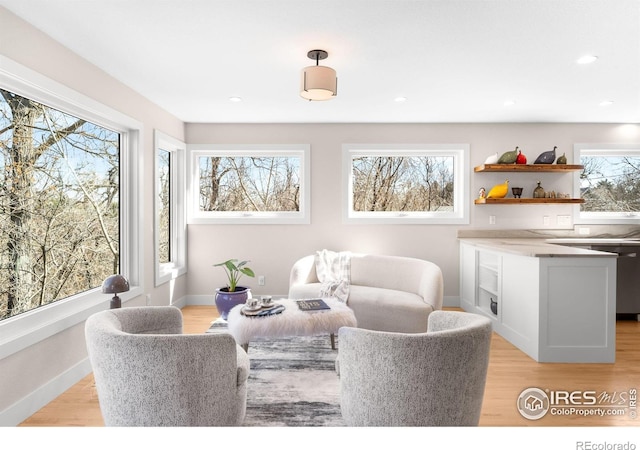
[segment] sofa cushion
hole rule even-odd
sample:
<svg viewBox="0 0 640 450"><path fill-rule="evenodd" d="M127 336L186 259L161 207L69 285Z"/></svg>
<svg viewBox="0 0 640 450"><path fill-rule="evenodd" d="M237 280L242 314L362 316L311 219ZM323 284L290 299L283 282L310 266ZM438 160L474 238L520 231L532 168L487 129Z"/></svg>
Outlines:
<svg viewBox="0 0 640 450"><path fill-rule="evenodd" d="M358 327L382 331L407 332L405 333L422 332L427 331L427 315L434 310L430 305L426 304L420 295L407 292L368 286L351 285L349 297L347 304L353 311L358 320ZM311 283L292 286L289 293L290 298L309 298L318 297L321 287L320 283Z"/></svg>
<svg viewBox="0 0 640 450"><path fill-rule="evenodd" d="M434 310L419 295L408 292L375 287L352 285L349 298L347 304L353 311L358 320L358 328L362 328L374 330L410 333L423 332L427 331L427 316Z"/></svg>
<svg viewBox="0 0 640 450"><path fill-rule="evenodd" d="M315 282L316 283L311 283L295 285L291 286L288 294L289 298L295 299L299 299L318 298L321 288L321 283Z"/></svg>

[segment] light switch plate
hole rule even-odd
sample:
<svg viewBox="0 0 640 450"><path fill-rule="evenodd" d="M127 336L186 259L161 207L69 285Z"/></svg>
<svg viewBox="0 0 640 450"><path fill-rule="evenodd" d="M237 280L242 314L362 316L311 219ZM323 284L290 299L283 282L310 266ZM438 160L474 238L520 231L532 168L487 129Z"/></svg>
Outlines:
<svg viewBox="0 0 640 450"><path fill-rule="evenodd" d="M558 215L557 218L557 225L560 226L567 226L565 227L571 226L571 216L567 215Z"/></svg>

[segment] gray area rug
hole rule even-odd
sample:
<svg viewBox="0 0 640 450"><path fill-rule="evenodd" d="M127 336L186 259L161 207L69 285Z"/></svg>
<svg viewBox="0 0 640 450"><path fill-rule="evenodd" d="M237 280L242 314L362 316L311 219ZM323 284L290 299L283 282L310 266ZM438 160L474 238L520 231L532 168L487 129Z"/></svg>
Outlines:
<svg viewBox="0 0 640 450"><path fill-rule="evenodd" d="M335 362L338 352L331 349L329 335L268 339L262 339L250 343L248 354L252 363L248 382L247 409L244 426L263 427L323 427L345 426L340 410L339 397L339 379L335 370ZM219 322L213 324L209 332L225 332L224 324Z"/></svg>

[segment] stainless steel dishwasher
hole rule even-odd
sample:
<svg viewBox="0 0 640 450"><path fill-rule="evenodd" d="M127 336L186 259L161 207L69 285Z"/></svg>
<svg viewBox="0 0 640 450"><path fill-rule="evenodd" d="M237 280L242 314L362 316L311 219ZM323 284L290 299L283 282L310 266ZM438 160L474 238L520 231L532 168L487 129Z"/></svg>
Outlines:
<svg viewBox="0 0 640 450"><path fill-rule="evenodd" d="M623 244L614 246L608 245L591 245L591 250L603 251L617 254L616 305L616 313L619 318L629 318L640 319L640 245L636 244ZM624 317L633 315L636 317Z"/></svg>

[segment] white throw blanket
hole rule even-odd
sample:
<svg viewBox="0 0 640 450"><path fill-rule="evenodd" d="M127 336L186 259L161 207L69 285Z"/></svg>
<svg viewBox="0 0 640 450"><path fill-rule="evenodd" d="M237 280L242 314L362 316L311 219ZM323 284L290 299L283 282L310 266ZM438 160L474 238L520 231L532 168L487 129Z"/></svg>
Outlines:
<svg viewBox="0 0 640 450"><path fill-rule="evenodd" d="M325 249L321 251L317 251L315 257L315 261L317 277L321 284L320 297L334 297L341 301L346 303L349 296L350 280L350 252L334 252Z"/></svg>

